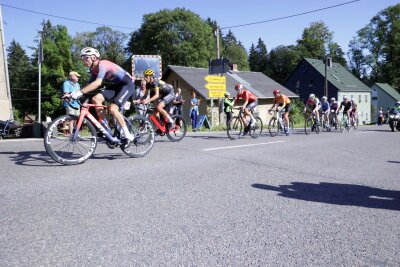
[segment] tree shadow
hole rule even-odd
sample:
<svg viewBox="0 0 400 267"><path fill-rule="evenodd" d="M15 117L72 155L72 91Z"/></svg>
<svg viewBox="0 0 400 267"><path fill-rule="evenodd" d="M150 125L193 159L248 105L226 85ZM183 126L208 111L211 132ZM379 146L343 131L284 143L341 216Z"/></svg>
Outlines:
<svg viewBox="0 0 400 267"><path fill-rule="evenodd" d="M297 182L292 182L291 185L280 185L277 187L265 184L251 184L254 188L279 192L280 196L302 200L316 202L340 205L356 206L370 208L394 210L400 210L400 191L387 190L360 185L329 183L321 183L317 184Z"/></svg>

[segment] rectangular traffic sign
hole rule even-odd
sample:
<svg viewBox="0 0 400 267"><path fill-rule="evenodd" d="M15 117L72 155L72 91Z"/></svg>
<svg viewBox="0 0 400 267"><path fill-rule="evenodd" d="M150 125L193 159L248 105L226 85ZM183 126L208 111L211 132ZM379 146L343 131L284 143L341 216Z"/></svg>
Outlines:
<svg viewBox="0 0 400 267"><path fill-rule="evenodd" d="M211 90L221 90L225 91L226 89L226 84L222 83L207 83L205 86L206 89Z"/></svg>
<svg viewBox="0 0 400 267"><path fill-rule="evenodd" d="M210 89L209 93L209 97L212 98L220 98L224 97L224 95L226 91L211 91Z"/></svg>
<svg viewBox="0 0 400 267"><path fill-rule="evenodd" d="M206 75L204 79L208 82L211 83L226 83L226 76L210 75Z"/></svg>

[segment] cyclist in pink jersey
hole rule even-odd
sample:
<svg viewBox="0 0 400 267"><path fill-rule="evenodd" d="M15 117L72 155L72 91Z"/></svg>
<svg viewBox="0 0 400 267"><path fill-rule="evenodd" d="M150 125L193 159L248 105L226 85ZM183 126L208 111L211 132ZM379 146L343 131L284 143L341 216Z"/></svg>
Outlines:
<svg viewBox="0 0 400 267"><path fill-rule="evenodd" d="M81 50L81 58L86 66L90 68L91 77L88 84L81 90L73 92L70 96L75 100L84 94L93 91L103 84L107 87L92 98L92 102L100 106L106 100L111 101L110 112L118 122L122 129L121 136L133 142L134 136L129 131L123 118L120 112L120 109L125 103L134 93L134 83L130 74L113 62L106 60L100 60L100 53L95 49L91 47L87 47ZM104 121L104 109L101 107L97 107L96 111L100 121Z"/></svg>

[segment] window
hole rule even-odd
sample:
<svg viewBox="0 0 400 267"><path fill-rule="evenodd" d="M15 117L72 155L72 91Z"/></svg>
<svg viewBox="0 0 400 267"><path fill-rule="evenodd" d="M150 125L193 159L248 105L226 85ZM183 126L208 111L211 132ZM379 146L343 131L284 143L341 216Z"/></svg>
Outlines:
<svg viewBox="0 0 400 267"><path fill-rule="evenodd" d="M297 80L296 83L296 88L299 88L300 86L300 80Z"/></svg>
<svg viewBox="0 0 400 267"><path fill-rule="evenodd" d="M351 94L350 99L354 99L354 96L352 95Z"/></svg>
<svg viewBox="0 0 400 267"><path fill-rule="evenodd" d="M365 101L367 104L368 100L368 95L365 95Z"/></svg>
<svg viewBox="0 0 400 267"><path fill-rule="evenodd" d="M359 96L359 101L357 102L361 103L362 96L360 94Z"/></svg>
<svg viewBox="0 0 400 267"><path fill-rule="evenodd" d="M313 85L313 80L309 80L309 85L307 86L312 87Z"/></svg>

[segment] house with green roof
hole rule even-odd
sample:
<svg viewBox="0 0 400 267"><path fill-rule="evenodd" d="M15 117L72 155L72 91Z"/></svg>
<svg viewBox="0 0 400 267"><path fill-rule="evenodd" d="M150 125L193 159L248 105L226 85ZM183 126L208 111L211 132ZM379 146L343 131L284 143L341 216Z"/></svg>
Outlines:
<svg viewBox="0 0 400 267"><path fill-rule="evenodd" d="M371 121L371 89L363 83L343 66L338 63L330 62L327 67L328 92L327 99L335 98L340 102L344 96L355 99L358 107L359 122L367 123ZM305 102L310 94L313 93L319 98L325 95L325 62L322 60L308 58L304 58L297 66L285 82L284 86L299 96L301 101Z"/></svg>
<svg viewBox="0 0 400 267"><path fill-rule="evenodd" d="M385 111L389 108L393 107L395 102L400 101L400 93L395 89L393 87L386 83L375 83L371 88L372 104L377 112L380 107L382 107L384 111ZM376 121L376 114L373 114L375 119Z"/></svg>

